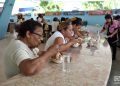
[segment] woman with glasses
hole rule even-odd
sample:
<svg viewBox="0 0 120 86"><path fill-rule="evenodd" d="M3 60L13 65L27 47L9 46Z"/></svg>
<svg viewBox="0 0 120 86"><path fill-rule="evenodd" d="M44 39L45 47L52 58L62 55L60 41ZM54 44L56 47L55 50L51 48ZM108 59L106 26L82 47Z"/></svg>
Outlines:
<svg viewBox="0 0 120 86"><path fill-rule="evenodd" d="M58 52L58 46L56 45L52 46L48 49L47 50L45 53L38 55L40 54L36 54L39 52L35 48L39 46L41 42L43 32L42 27L43 26L36 21L32 20L28 20L24 22L20 25L20 28L18 32L18 38L16 40L12 40L8 46L6 50L5 57L5 71L7 78L10 78L15 75L21 73L28 76L28 75L32 75L38 73L45 65L48 61L49 58L54 55Z"/></svg>

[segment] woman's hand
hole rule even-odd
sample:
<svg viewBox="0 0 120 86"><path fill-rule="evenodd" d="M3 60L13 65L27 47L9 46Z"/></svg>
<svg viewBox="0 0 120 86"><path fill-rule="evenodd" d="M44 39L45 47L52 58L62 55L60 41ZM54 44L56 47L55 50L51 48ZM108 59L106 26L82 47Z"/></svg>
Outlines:
<svg viewBox="0 0 120 86"><path fill-rule="evenodd" d="M79 44L82 44L84 41L84 39L79 37L78 40L79 40Z"/></svg>
<svg viewBox="0 0 120 86"><path fill-rule="evenodd" d="M69 41L73 44L72 45L80 42L79 39L72 39Z"/></svg>
<svg viewBox="0 0 120 86"><path fill-rule="evenodd" d="M112 34L107 36L109 37L107 38L111 38L115 35Z"/></svg>
<svg viewBox="0 0 120 86"><path fill-rule="evenodd" d="M53 56L59 52L59 50L60 46L58 45L52 45L51 47L47 49L47 52L51 53L50 54L50 56Z"/></svg>

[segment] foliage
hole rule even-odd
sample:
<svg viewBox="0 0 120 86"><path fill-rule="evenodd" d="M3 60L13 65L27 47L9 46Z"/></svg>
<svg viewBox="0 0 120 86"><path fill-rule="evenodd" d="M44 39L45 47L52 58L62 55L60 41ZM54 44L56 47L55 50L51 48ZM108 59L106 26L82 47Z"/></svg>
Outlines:
<svg viewBox="0 0 120 86"><path fill-rule="evenodd" d="M81 2L81 1L78 3L82 3L82 9L85 10L108 10L115 9L119 9L120 5L119 7L120 1L120 0L106 0L104 1L85 1ZM43 8L45 11L46 13L46 11L53 12L58 11L62 11L64 5L66 5L66 3L64 3L64 0L60 2L61 1L56 2L52 0L40 0L40 2L39 6Z"/></svg>
<svg viewBox="0 0 120 86"><path fill-rule="evenodd" d="M91 1L83 2L83 9L88 10L109 10L114 9L119 7L120 1L118 0L110 0L106 1ZM119 3L119 4L118 5L118 3Z"/></svg>
<svg viewBox="0 0 120 86"><path fill-rule="evenodd" d="M49 12L53 11L51 12L57 11L61 11L62 9L62 3L60 2L49 1L45 1L41 0L40 2L40 6L46 11L48 12L51 11Z"/></svg>

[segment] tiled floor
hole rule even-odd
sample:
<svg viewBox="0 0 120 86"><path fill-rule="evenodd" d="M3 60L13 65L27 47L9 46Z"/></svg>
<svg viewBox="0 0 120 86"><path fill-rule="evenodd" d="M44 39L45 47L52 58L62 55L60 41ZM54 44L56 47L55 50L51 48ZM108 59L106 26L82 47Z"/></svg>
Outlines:
<svg viewBox="0 0 120 86"><path fill-rule="evenodd" d="M113 61L111 73L108 83L108 85L106 86L120 86L120 81L119 82L115 82L115 79L117 75L119 79L120 80L120 48L118 48L117 51L117 60L115 61ZM11 37L7 36L9 37L4 38L6 39L0 40L0 83L6 80L5 77L4 72L3 59L4 52L6 47L10 41L12 37ZM39 46L41 47L42 50L44 46L43 45ZM98 30L100 29L97 29L93 32L99 31ZM94 27L88 27L90 28L94 28L95 29Z"/></svg>
<svg viewBox="0 0 120 86"><path fill-rule="evenodd" d="M120 48L116 49L118 50L117 53L117 60L115 61L113 61L111 72L110 77L108 83L108 85L106 86L120 86ZM118 80L117 82L116 80L116 76Z"/></svg>

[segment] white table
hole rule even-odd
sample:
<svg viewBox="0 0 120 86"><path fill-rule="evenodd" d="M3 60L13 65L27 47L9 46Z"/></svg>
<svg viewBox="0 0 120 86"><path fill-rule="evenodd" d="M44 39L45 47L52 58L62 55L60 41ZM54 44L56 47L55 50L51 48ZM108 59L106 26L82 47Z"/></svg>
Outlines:
<svg viewBox="0 0 120 86"><path fill-rule="evenodd" d="M67 72L63 72L62 69L62 64L49 63L39 74L32 76L25 76L20 74L8 80L2 84L0 86L106 86L110 74L112 61L111 52L110 48L107 42L104 42L104 44L100 43L100 47L96 50L92 56L90 49L86 48L86 43L83 44L81 48L72 48L67 52L72 52L72 62L68 64L67 65Z"/></svg>

